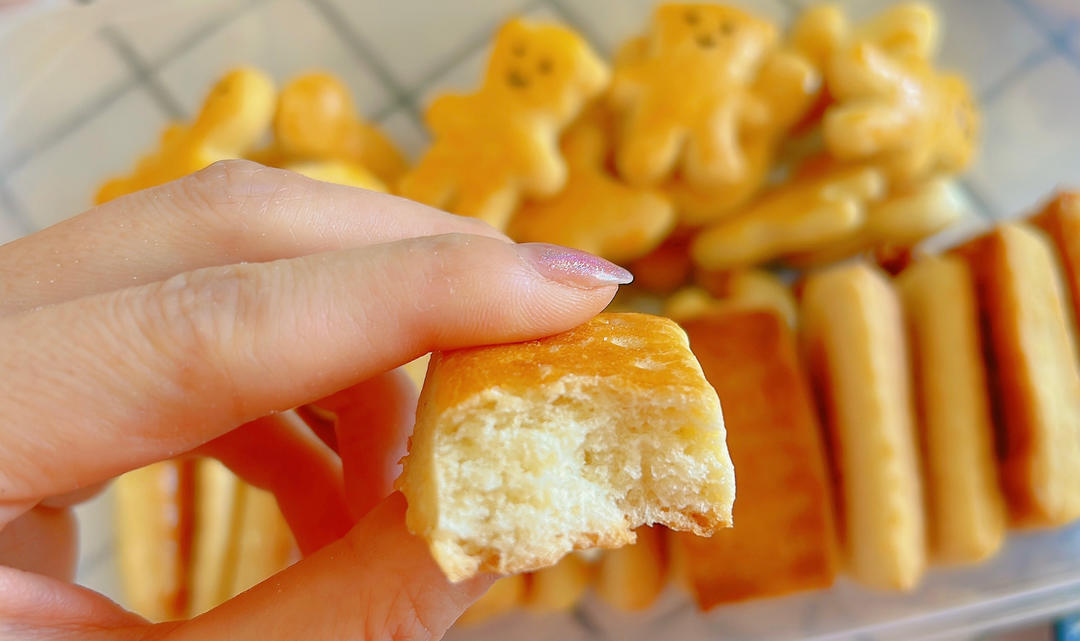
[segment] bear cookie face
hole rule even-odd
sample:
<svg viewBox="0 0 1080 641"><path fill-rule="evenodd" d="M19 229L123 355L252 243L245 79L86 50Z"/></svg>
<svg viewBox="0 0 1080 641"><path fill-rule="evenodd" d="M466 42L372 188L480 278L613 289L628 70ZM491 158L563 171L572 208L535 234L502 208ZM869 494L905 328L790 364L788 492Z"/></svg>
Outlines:
<svg viewBox="0 0 1080 641"><path fill-rule="evenodd" d="M655 13L650 55L667 58L696 60L710 66L708 73L717 75L725 81L747 83L751 80L761 59L777 40L779 34L773 25L736 8L709 4L670 4L659 7ZM670 74L677 79L686 79L679 74ZM698 67L697 72L706 71Z"/></svg>
<svg viewBox="0 0 1080 641"><path fill-rule="evenodd" d="M483 90L501 98L525 112L538 115L545 115L563 124L578 113L586 99L597 94L608 83L608 72L606 66L579 35L563 27L552 24L532 24L515 19L508 22L497 35L485 77Z"/></svg>

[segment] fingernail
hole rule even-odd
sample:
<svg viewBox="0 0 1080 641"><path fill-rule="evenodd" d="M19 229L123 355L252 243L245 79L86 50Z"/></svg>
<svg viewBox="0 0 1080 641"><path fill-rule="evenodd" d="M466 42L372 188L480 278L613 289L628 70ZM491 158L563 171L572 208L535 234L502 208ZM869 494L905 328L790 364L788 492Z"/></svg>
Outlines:
<svg viewBox="0 0 1080 641"><path fill-rule="evenodd" d="M619 285L631 283L634 277L628 270L592 254L557 245L542 243L523 243L515 245L516 252L543 276L561 283L582 288L593 288L612 285Z"/></svg>

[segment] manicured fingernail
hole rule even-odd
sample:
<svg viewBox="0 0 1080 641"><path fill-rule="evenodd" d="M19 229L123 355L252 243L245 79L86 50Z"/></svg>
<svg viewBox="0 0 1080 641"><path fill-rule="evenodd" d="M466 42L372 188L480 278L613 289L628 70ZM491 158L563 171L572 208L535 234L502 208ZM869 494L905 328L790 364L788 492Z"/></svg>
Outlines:
<svg viewBox="0 0 1080 641"><path fill-rule="evenodd" d="M518 253L543 276L558 282L581 288L593 288L605 286L628 284L633 280L632 274L624 268L592 254L557 245L542 243L522 243L515 246Z"/></svg>

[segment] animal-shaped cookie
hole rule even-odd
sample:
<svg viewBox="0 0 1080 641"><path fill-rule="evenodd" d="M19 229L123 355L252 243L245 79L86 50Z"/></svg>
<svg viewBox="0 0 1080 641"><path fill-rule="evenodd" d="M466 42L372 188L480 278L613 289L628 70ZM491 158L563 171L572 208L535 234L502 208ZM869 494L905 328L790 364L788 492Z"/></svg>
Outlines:
<svg viewBox="0 0 1080 641"><path fill-rule="evenodd" d="M779 38L774 25L735 8L703 4L669 4L656 9L647 38L622 55L613 80L611 100L621 118L621 129L616 161L621 174L633 184L654 184L676 172L697 188L740 181L749 169L742 141L745 130L761 124L768 117L752 90L757 70Z"/></svg>
<svg viewBox="0 0 1080 641"><path fill-rule="evenodd" d="M776 49L765 59L751 88L751 93L761 111L762 119L755 127L747 129L740 143L745 169L736 180L715 183L706 187L696 186L685 178L677 178L665 187L666 193L672 198L682 224L696 226L709 223L737 210L751 199L765 183L776 160L777 151L785 136L807 113L817 100L822 86L820 74L810 61L798 52L788 49Z"/></svg>
<svg viewBox="0 0 1080 641"><path fill-rule="evenodd" d="M554 196L565 186L567 171L558 149L558 135L578 115L586 102L600 93L607 84L609 75L603 62L579 35L560 25L532 23L516 19L505 24L498 32L482 86L473 95L447 94L433 101L425 116L434 141L415 168L404 176L399 191L405 197L460 214L481 218L498 228L503 228L523 197L538 198Z"/></svg>
<svg viewBox="0 0 1080 641"><path fill-rule="evenodd" d="M172 180L196 171L218 160L242 157L262 136L270 122L274 108L275 90L272 80L263 72L250 68L237 68L225 74L210 91L199 113L190 125L172 124L164 130L157 150L139 160L133 173L127 176L111 179L102 186L95 198L98 203L135 191Z"/></svg>
<svg viewBox="0 0 1080 641"><path fill-rule="evenodd" d="M775 188L731 219L720 221L706 228L693 242L690 250L695 263L706 270L720 270L760 264L789 254L819 250L852 236L863 226L868 204L884 197L886 183L881 172L870 166L826 166L820 170L801 177Z"/></svg>
<svg viewBox="0 0 1080 641"><path fill-rule="evenodd" d="M909 249L925 238L956 222L969 213L951 181L943 176L895 190L884 199L867 207L864 223L858 231L834 244L817 251L787 257L786 263L803 268L830 263L858 253L871 250L884 251L888 256L900 249Z"/></svg>
<svg viewBox="0 0 1080 641"><path fill-rule="evenodd" d="M973 156L979 129L979 117L967 82L958 75L939 73L921 58L889 56L884 50L869 42L859 42L833 56L828 74L830 92L837 102L827 110L823 123L825 143L832 156L845 161L869 161L881 165L888 173L891 181L898 184L909 184L939 173L954 174L967 167Z"/></svg>
<svg viewBox="0 0 1080 641"><path fill-rule="evenodd" d="M313 72L295 78L283 87L279 95L273 121L273 130L275 138L273 151L292 162L331 159L347 161L370 171L384 184L396 184L407 168L405 158L389 138L376 128L358 117L356 107L346 86L336 76L323 72Z"/></svg>
<svg viewBox="0 0 1080 641"><path fill-rule="evenodd" d="M908 3L895 6L858 28L852 27L838 7L827 4L807 10L797 22L792 35L793 46L823 70L828 91L833 101L823 117L823 134L828 152L841 161L871 161L883 167L892 183L907 185L939 173L953 174L962 170L971 162L979 130L979 116L969 87L959 75L941 73L931 65L939 39L939 19L931 8L921 3Z"/></svg>
<svg viewBox="0 0 1080 641"><path fill-rule="evenodd" d="M605 163L610 145L610 133L606 115L600 108L594 108L568 129L560 144L568 169L567 186L554 198L528 202L516 213L507 230L510 236L520 242L548 242L581 249L619 263L635 259L651 251L667 236L674 224L674 211L670 203L656 190L626 186L609 172Z"/></svg>

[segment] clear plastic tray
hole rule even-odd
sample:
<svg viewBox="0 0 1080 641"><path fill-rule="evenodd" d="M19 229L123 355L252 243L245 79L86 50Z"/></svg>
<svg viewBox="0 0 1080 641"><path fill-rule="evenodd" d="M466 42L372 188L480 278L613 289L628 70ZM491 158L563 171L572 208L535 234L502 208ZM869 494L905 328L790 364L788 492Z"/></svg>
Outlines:
<svg viewBox="0 0 1080 641"><path fill-rule="evenodd" d="M101 178L129 167L139 151L149 148L166 121L190 114L214 78L235 63L252 63L270 71L279 81L308 68L323 67L341 75L351 85L362 109L414 154L426 141L419 115L430 96L448 88L468 88L478 79L492 29L508 14L525 14L573 23L605 53L644 25L652 0L459 0L455 2L319 0L197 0L186 2L98 0L86 3L41 2L0 10L0 243L83 211ZM828 591L720 608L706 615L697 614L686 596L671 588L651 611L637 615L615 613L590 597L572 614L542 617L517 613L477 628L452 631L450 639L588 639L592 638L765 639L953 639L1080 609L1080 527L1053 532L1013 535L999 558L973 569L934 569L916 592L906 595L878 594L842 580ZM967 73L984 105L983 152L960 185L983 222L1023 212L1059 184L1080 180L1080 118L1080 4L1073 0L956 0L938 3L947 24L942 63ZM112 560L108 494L83 507L81 582L119 598ZM758 0L750 8L786 24L804 0ZM860 18L889 3L881 0L844 2Z"/></svg>

